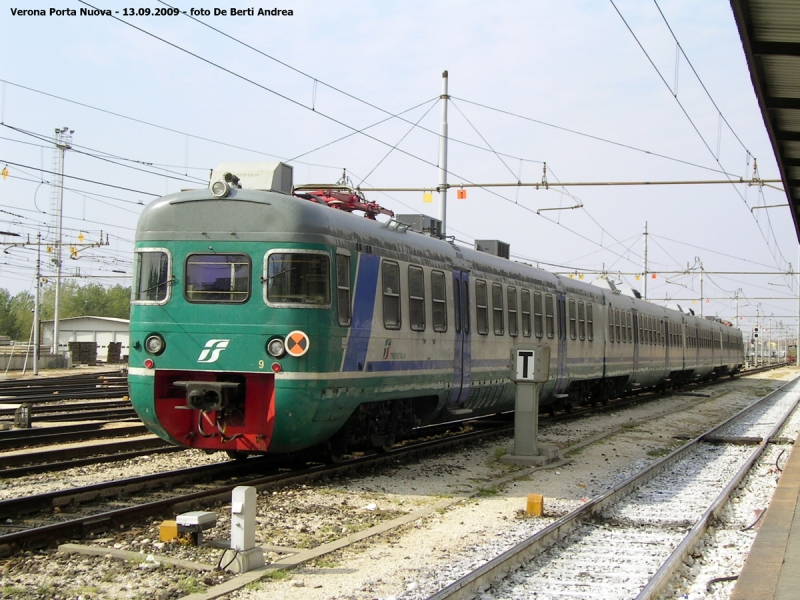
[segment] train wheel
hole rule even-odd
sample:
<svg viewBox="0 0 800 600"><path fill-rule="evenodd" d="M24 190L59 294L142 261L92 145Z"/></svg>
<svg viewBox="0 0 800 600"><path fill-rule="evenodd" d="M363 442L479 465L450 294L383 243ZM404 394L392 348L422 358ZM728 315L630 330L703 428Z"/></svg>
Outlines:
<svg viewBox="0 0 800 600"><path fill-rule="evenodd" d="M548 404L547 411L550 417L555 417L556 413L556 410L555 403Z"/></svg>
<svg viewBox="0 0 800 600"><path fill-rule="evenodd" d="M343 461L347 450L346 444L337 440L329 440L326 456L326 462L333 464L338 464Z"/></svg>
<svg viewBox="0 0 800 600"><path fill-rule="evenodd" d="M389 453L392 449L394 445L395 440L393 435L389 436L386 436L383 441L382 445L378 447L378 450L383 453Z"/></svg>
<svg viewBox="0 0 800 600"><path fill-rule="evenodd" d="M566 399L563 403L563 407L564 411L568 414L572 412L573 408L572 402Z"/></svg>
<svg viewBox="0 0 800 600"><path fill-rule="evenodd" d="M238 461L242 461L248 459L248 454L243 452L229 450L225 453L233 460Z"/></svg>

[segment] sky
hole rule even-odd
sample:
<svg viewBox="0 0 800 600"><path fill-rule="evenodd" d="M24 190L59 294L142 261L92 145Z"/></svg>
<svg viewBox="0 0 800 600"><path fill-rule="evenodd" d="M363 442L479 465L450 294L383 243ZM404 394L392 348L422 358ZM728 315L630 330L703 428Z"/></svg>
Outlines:
<svg viewBox="0 0 800 600"><path fill-rule="evenodd" d="M57 206L55 129L73 131L71 148L64 153L63 224L64 274L82 284L129 285L137 214L157 196L207 185L210 169L222 162L285 160L294 166L294 183L335 183L345 172L368 196L398 214L439 215L438 195L425 204L422 192L369 192L369 187L437 187L442 71L448 70L448 183L557 183L751 180L755 163L762 180L780 177L756 98L730 5L724 0L458 1L273 0L270 4L235 0L85 0L25 0L18 8L45 11L45 16L15 14L7 2L0 12L0 168L9 174L0 180L0 287L12 292L34 291L37 245L19 245L42 235L42 275L53 285ZM798 282L786 274L798 261L798 240L787 208L756 209L787 203L780 183L758 186L726 184L468 188L465 201L448 194L446 232L467 247L482 238L509 242L512 258L591 282L600 270L621 283L643 290L644 230L647 226L648 299L736 321L747 332L757 324L777 335L797 332ZM111 11L111 15L81 15L81 9ZM259 8L286 12L258 16ZM701 303L700 264L704 272ZM103 247L85 247L102 239Z"/></svg>

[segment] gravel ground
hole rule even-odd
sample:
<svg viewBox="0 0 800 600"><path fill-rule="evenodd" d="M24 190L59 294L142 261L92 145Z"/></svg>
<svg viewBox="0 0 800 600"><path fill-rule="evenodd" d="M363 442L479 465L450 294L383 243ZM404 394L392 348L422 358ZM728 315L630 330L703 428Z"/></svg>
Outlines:
<svg viewBox="0 0 800 600"><path fill-rule="evenodd" d="M282 598L293 600L341 599L356 600L422 599L457 577L489 559L683 443L672 436L698 435L713 419L721 420L799 373L796 369L785 369L753 378L725 383L710 390L711 398L680 395L575 422L542 426L540 440L564 448L618 426L617 433L570 453L568 464L531 473L503 486L497 483L502 477L527 472L498 462L510 440L499 440L412 463L399 464L371 475L339 479L306 487L293 487L258 495L257 544L264 546L267 563L286 555L281 549L313 547L422 508L432 508L447 500L451 504L411 523L330 554L287 573L256 582L230 596L237 599ZM226 574L185 571L158 562L165 555L211 564L217 563L222 550L158 543L158 522L120 531L92 543L141 553L142 561L134 564L109 558L59 554L49 549L0 560L0 598L175 598L204 589L230 577ZM0 497L13 497L78 485L224 460L226 456L187 452L5 481L0 480ZM748 480L730 509L731 534L754 520L755 511L766 507L776 475L768 471L779 450L769 455L753 479L770 483L769 490ZM720 553L718 557L705 548L691 569L698 570L697 580L688 578L676 598L701 588L712 571L704 572L733 552L729 544L745 542L708 539ZM524 509L528 493L545 494L545 517L525 518ZM228 538L230 505L215 508L221 520L207 537ZM738 558L718 566L726 575ZM759 491L751 500L748 491L752 488ZM795 431L800 427L800 417L794 419ZM741 532L750 540L755 532Z"/></svg>

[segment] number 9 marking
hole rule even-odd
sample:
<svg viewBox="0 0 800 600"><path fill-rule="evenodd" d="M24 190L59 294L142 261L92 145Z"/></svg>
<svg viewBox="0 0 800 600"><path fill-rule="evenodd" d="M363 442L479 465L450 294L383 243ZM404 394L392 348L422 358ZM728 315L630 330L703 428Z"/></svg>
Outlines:
<svg viewBox="0 0 800 600"><path fill-rule="evenodd" d="M259 360L258 364L260 369L263 369L265 367L265 363L263 359L261 360Z"/></svg>

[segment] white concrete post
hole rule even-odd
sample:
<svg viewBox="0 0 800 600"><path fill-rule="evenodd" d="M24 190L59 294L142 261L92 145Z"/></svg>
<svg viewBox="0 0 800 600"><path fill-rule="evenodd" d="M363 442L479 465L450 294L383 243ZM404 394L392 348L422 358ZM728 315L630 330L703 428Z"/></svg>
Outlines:
<svg viewBox="0 0 800 600"><path fill-rule="evenodd" d="M238 551L249 550L255 546L255 519L257 494L255 487L239 486L232 491L231 522L231 548Z"/></svg>
<svg viewBox="0 0 800 600"><path fill-rule="evenodd" d="M237 486L232 492L231 515L231 550L235 551L235 556L224 568L237 573L243 573L265 565L262 549L255 546L255 521L257 497L256 487L247 486Z"/></svg>

